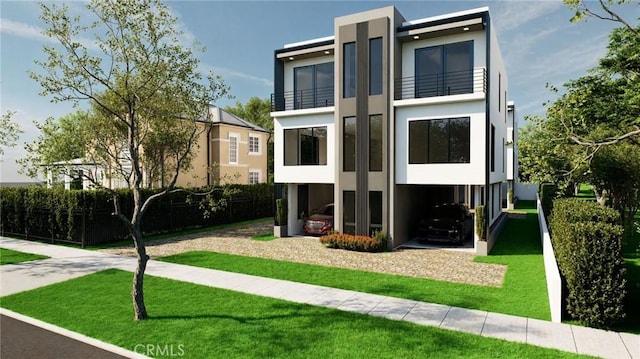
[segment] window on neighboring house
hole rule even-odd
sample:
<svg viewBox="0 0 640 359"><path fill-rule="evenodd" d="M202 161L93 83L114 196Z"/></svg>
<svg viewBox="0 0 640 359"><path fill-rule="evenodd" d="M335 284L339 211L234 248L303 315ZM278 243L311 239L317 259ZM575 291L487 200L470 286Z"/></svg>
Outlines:
<svg viewBox="0 0 640 359"><path fill-rule="evenodd" d="M344 61L343 72L343 97L346 98L355 97L356 85L356 44L357 43L353 42L343 44L343 57Z"/></svg>
<svg viewBox="0 0 640 359"><path fill-rule="evenodd" d="M294 68L294 109L300 109L333 106L334 102L334 62L328 62L326 63L318 64Z"/></svg>
<svg viewBox="0 0 640 359"><path fill-rule="evenodd" d="M415 97L418 98L469 93L473 93L473 41L462 42L423 48L415 49Z"/></svg>
<svg viewBox="0 0 640 359"><path fill-rule="evenodd" d="M327 155L327 126L322 127L301 128L293 129L284 129L284 152L285 156L284 161L284 165L326 165Z"/></svg>
<svg viewBox="0 0 640 359"><path fill-rule="evenodd" d="M251 184L256 184L260 183L260 171L258 170L249 170L248 175L248 183Z"/></svg>
<svg viewBox="0 0 640 359"><path fill-rule="evenodd" d="M238 162L238 148L239 136L235 134L230 134L228 135L229 145L229 163L232 164L237 164Z"/></svg>
<svg viewBox="0 0 640 359"><path fill-rule="evenodd" d="M495 172L495 126L491 124L491 136L490 147L491 145L490 152L490 168L491 172Z"/></svg>
<svg viewBox="0 0 640 359"><path fill-rule="evenodd" d="M370 115L369 118L370 122L369 127L369 171L382 171L383 147L382 136L383 138L382 119L382 115L378 114L379 115Z"/></svg>
<svg viewBox="0 0 640 359"><path fill-rule="evenodd" d="M252 154L259 154L261 153L260 148L260 136L250 134L249 137L249 153Z"/></svg>
<svg viewBox="0 0 640 359"><path fill-rule="evenodd" d="M409 164L415 164L442 163L470 163L470 118L461 118L409 121Z"/></svg>
<svg viewBox="0 0 640 359"><path fill-rule="evenodd" d="M382 191L369 191L370 223L370 234L373 235L376 231L378 232L382 230L383 215L382 204Z"/></svg>
<svg viewBox="0 0 640 359"><path fill-rule="evenodd" d="M383 47L382 38L380 37L369 40L369 95L378 95L382 94L383 76Z"/></svg>
<svg viewBox="0 0 640 359"><path fill-rule="evenodd" d="M345 117L343 125L343 171L350 172L355 171L356 165L356 117Z"/></svg>
<svg viewBox="0 0 640 359"><path fill-rule="evenodd" d="M356 191L343 191L343 233L350 234L355 234L356 224L355 206L356 196Z"/></svg>

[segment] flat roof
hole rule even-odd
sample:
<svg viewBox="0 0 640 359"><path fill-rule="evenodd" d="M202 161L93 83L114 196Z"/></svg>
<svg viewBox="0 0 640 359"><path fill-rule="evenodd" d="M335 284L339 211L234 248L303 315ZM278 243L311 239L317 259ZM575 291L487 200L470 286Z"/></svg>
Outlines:
<svg viewBox="0 0 640 359"><path fill-rule="evenodd" d="M319 38L293 43L286 44L284 45L284 49L292 48L302 46L310 45L316 43L323 43L321 42L331 41L335 40L335 36L327 36L325 37Z"/></svg>
<svg viewBox="0 0 640 359"><path fill-rule="evenodd" d="M419 19L407 21L402 23L402 27L421 24L436 21L452 18L470 15L484 13L489 11L489 7L488 6L467 10L451 13L440 15Z"/></svg>

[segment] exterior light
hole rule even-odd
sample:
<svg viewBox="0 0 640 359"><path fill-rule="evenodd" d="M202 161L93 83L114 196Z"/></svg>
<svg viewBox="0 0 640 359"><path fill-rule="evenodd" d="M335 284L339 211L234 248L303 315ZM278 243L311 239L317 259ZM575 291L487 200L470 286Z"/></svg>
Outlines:
<svg viewBox="0 0 640 359"><path fill-rule="evenodd" d="M328 51L324 51L324 54L329 55L331 52L327 50Z"/></svg>
<svg viewBox="0 0 640 359"><path fill-rule="evenodd" d="M417 39L415 40L419 39L419 35L415 35L414 34L413 39Z"/></svg>
<svg viewBox="0 0 640 359"><path fill-rule="evenodd" d="M294 57L290 56L292 57L289 57L289 60L294 60Z"/></svg>
<svg viewBox="0 0 640 359"><path fill-rule="evenodd" d="M469 27L465 27L464 26L463 31L469 31L470 30Z"/></svg>

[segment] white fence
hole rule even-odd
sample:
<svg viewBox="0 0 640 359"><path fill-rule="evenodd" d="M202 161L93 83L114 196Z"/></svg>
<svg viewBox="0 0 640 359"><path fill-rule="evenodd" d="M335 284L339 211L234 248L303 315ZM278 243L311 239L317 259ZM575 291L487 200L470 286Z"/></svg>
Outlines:
<svg viewBox="0 0 640 359"><path fill-rule="evenodd" d="M559 270L553 248L546 220L539 196L540 195L536 195L539 226L543 250L543 254L549 302L551 317L553 322L561 322L562 306L562 284Z"/></svg>

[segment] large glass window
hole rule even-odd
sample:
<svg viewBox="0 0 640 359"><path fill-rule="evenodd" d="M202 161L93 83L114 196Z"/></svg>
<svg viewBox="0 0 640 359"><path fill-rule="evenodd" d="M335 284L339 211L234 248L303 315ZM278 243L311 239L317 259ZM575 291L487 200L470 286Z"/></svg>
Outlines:
<svg viewBox="0 0 640 359"><path fill-rule="evenodd" d="M229 134L228 138L229 140L229 163L232 164L237 164L238 162L238 136L236 135Z"/></svg>
<svg viewBox="0 0 640 359"><path fill-rule="evenodd" d="M331 106L334 104L333 95L334 97L334 67L333 62L319 64L294 68L294 99L295 109L313 108Z"/></svg>
<svg viewBox="0 0 640 359"><path fill-rule="evenodd" d="M370 220L370 235L377 231L381 231L382 229L383 216L382 205L382 191L370 191L369 194Z"/></svg>
<svg viewBox="0 0 640 359"><path fill-rule="evenodd" d="M415 49L415 98L460 94L473 92L473 42L470 41L417 49Z"/></svg>
<svg viewBox="0 0 640 359"><path fill-rule="evenodd" d="M343 170L346 172L355 171L356 163L356 117L344 117L343 136Z"/></svg>
<svg viewBox="0 0 640 359"><path fill-rule="evenodd" d="M409 164L415 164L438 163L470 163L470 118L454 118L452 119L422 120L409 122Z"/></svg>
<svg viewBox="0 0 640 359"><path fill-rule="evenodd" d="M343 44L344 48L343 55L344 59L343 70L343 98L355 97L356 85L356 46L355 42L351 42Z"/></svg>
<svg viewBox="0 0 640 359"><path fill-rule="evenodd" d="M382 171L383 145L382 139L383 135L382 122L382 115L372 115L369 117L370 121L369 128L370 133L369 136L369 171Z"/></svg>
<svg viewBox="0 0 640 359"><path fill-rule="evenodd" d="M284 165L326 165L327 139L326 137L327 127L311 127L313 128L284 129L284 152L285 156L284 161Z"/></svg>
<svg viewBox="0 0 640 359"><path fill-rule="evenodd" d="M350 234L355 234L356 225L355 204L356 200L355 191L343 191L343 233Z"/></svg>
<svg viewBox="0 0 640 359"><path fill-rule="evenodd" d="M377 95L382 94L383 76L383 59L382 38L369 39L369 95Z"/></svg>

